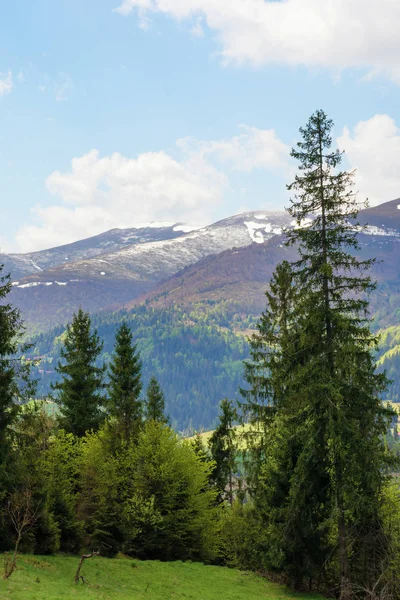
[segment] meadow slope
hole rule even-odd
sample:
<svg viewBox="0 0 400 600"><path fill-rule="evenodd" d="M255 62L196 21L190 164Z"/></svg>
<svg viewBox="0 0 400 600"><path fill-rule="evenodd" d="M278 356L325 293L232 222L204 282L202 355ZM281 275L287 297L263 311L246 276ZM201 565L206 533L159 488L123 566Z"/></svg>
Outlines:
<svg viewBox="0 0 400 600"><path fill-rule="evenodd" d="M85 584L75 584L73 581L79 558L70 556L48 556L44 557L23 555L19 558L18 569L8 581L0 580L0 597L4 600L68 600L80 598L102 600L215 600L292 600L321 600L320 596L308 594L295 594L282 586L270 582L253 574L223 567L207 566L199 563L183 562L164 563L156 561L139 561L122 558L115 559L95 558L85 561L81 572L92 587Z"/></svg>

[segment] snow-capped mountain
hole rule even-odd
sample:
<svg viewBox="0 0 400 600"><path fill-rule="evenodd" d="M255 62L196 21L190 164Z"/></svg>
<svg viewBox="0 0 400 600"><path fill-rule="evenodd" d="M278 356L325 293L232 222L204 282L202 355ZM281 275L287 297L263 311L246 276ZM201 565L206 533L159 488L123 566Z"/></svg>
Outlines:
<svg viewBox="0 0 400 600"><path fill-rule="evenodd" d="M171 238L150 241L145 239L110 252L105 251L89 258L82 258L73 262L64 258L56 265L22 278L14 279L11 301L20 308L27 323L45 327L68 320L78 307L93 311L109 307L116 308L155 288L157 284L184 268L211 254L216 254L228 249L247 246L253 243L261 243L282 232L283 228L290 225L290 217L282 211L256 211L233 216L206 227L185 233L179 225L158 233ZM172 239L171 232L179 235ZM89 252L94 252L93 242ZM121 234L116 242L121 243ZM60 258L62 253L58 250Z"/></svg>
<svg viewBox="0 0 400 600"><path fill-rule="evenodd" d="M280 236L284 228L296 226L289 215L282 211L269 211L259 210L229 217L209 226L187 232L183 225L173 225L124 230L115 230L71 245L53 249L32 255L18 255L20 260L33 262L29 276L16 278L14 272L11 302L20 308L27 323L43 329L69 320L73 312L80 307L91 312L107 309L116 309L126 305L150 292L175 275L174 284L179 285L179 272L210 256L234 249L265 244L267 254L273 251L275 255L270 265L284 253ZM400 199L359 213L362 225L368 221L370 225L366 232L359 237L367 255L369 251L376 256L382 251L396 254L400 249ZM250 262L257 253L246 254ZM215 286L217 278L211 277ZM211 262L205 268L213 268Z"/></svg>
<svg viewBox="0 0 400 600"><path fill-rule="evenodd" d="M4 273L11 273L13 280L33 274L38 273L55 266L90 258L108 252L114 252L131 245L170 239L173 239L182 235L191 228L179 223L148 223L125 229L115 229L81 240L68 244L44 250L23 254L0 254L0 264L4 264Z"/></svg>
<svg viewBox="0 0 400 600"><path fill-rule="evenodd" d="M381 235L391 235L396 234L400 235L400 198L395 200L384 203L380 205L362 210L359 215L359 220L362 225L368 224L368 231L377 233Z"/></svg>
<svg viewBox="0 0 400 600"><path fill-rule="evenodd" d="M104 252L91 258L65 262L24 279L24 282L14 282L17 288L53 283L57 280L60 283L66 284L87 278L96 279L128 279L142 281L163 279L211 254L215 254L231 248L248 246L254 242L261 243L282 232L283 228L290 224L290 219L284 212L273 212L260 211L252 213L245 213L228 218L211 225L179 236L174 239L166 239L158 241L145 241L141 243L135 243L111 252Z"/></svg>

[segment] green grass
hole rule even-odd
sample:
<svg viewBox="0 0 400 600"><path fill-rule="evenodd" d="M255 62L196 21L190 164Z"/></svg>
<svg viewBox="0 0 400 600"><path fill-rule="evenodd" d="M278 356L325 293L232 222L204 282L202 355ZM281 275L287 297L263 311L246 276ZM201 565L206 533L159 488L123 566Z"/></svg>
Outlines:
<svg viewBox="0 0 400 600"><path fill-rule="evenodd" d="M269 582L253 574L223 567L207 566L199 563L181 562L136 561L125 558L110 559L102 558L93 558L85 561L81 572L90 584L100 586L96 589L83 584L76 584L72 581L79 562L78 557L62 556L41 557L24 555L19 557L18 568L8 581L0 580L0 600L69 600L73 599L120 600L265 600L282 600L321 599L317 595L295 594L283 587Z"/></svg>
<svg viewBox="0 0 400 600"><path fill-rule="evenodd" d="M247 448L246 438L243 436L250 431L256 431L255 425L246 424L238 425L234 427L236 434L236 446L238 450L243 450ZM199 434L204 446L208 446L209 441L211 437L215 430L211 430L209 431L199 432ZM194 435L186 438L190 440L194 440L196 436Z"/></svg>

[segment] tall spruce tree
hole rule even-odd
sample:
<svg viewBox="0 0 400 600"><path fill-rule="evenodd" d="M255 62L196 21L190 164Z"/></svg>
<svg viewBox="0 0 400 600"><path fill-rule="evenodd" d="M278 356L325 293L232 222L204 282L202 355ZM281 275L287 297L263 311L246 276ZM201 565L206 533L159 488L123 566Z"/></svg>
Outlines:
<svg viewBox="0 0 400 600"><path fill-rule="evenodd" d="M2 464L7 450L7 446L6 441L10 426L13 422L16 416L18 408L16 402L16 387L15 382L16 378L15 367L11 357L17 350L17 344L22 324L19 311L7 303L0 305L0 464ZM3 303L11 289L11 282L9 276L1 276L0 281L0 300ZM0 273L4 267L0 266Z"/></svg>
<svg viewBox="0 0 400 600"><path fill-rule="evenodd" d="M227 399L223 399L220 404L221 412L219 419L219 423L210 438L208 443L212 458L215 464L212 472L210 478L218 491L218 501L227 500L232 506L233 502L233 489L235 468L237 449L235 444L236 434L234 427L234 423L237 419L237 413L232 403Z"/></svg>
<svg viewBox="0 0 400 600"><path fill-rule="evenodd" d="M267 305L257 325L258 332L252 335L250 342L251 360L245 360L245 377L250 386L250 390L240 390L247 401L242 405L248 419L255 425L267 424L275 413L278 406L282 407L286 395L280 387L280 382L284 382L284 387L288 387L284 377L278 377L278 366L280 371L289 372L287 365L285 370L284 361L289 359L288 345L292 343L293 333L293 327L292 318L296 293L292 283L293 276L291 264L284 260L277 268L270 281L269 288L265 293L267 301Z"/></svg>
<svg viewBox="0 0 400 600"><path fill-rule="evenodd" d="M386 375L376 373L372 352L378 340L370 333L368 314L368 294L376 287L366 272L374 261L359 261L355 256L358 246L356 222L358 207L353 189L353 174L339 170L342 154L331 148L331 131L333 124L322 111L317 111L301 130L302 140L291 153L299 162L299 173L288 189L295 193L289 212L298 226L288 233L289 244L296 244L301 258L291 266L292 287L284 286L278 269L273 284L280 277L282 282L275 290L275 307L271 304L259 328L259 337L252 341L253 361L246 367L252 393L264 396L275 408L273 427L281 444L271 442L272 453L267 458L262 476L268 517L282 526L275 540L285 556L282 567L289 571L294 568L296 580L311 575L318 562L318 553L327 560L337 551L340 568L339 583L341 600L351 599L354 582L366 588L379 578L386 549L379 516L381 492L389 459L382 440L392 413L381 404L380 395L387 385ZM293 297L290 318L284 327L285 303L281 291ZM336 522L336 536L326 535L332 519ZM280 465L286 465L286 483L279 475Z"/></svg>
<svg viewBox="0 0 400 600"><path fill-rule="evenodd" d="M116 419L121 434L125 440L136 436L141 426L143 409L140 394L142 389L141 370L141 363L136 347L133 343L132 333L127 323L122 323L117 332L116 337L113 357L110 364L109 371L108 398L108 410L111 416Z"/></svg>
<svg viewBox="0 0 400 600"><path fill-rule="evenodd" d="M2 275L3 266L0 265L0 388L0 501L7 490L10 474L7 470L7 465L10 449L10 433L18 414L20 404L31 397L35 392L35 384L30 379L30 372L29 365L25 365L14 356L18 351L23 331L23 324L20 315L20 311L7 302L7 296L11 290L11 284L10 275Z"/></svg>
<svg viewBox="0 0 400 600"><path fill-rule="evenodd" d="M95 331L91 332L91 320L89 314L80 309L67 326L64 346L61 350L61 360L55 370L61 375L61 380L52 386L57 394L55 399L60 408L61 415L60 422L66 431L80 437L84 436L88 430L97 430L105 419L103 388L103 382L105 367L96 365L104 345Z"/></svg>
<svg viewBox="0 0 400 600"><path fill-rule="evenodd" d="M376 286L366 272L375 261L357 259L355 253L359 248L356 218L359 208L353 188L353 174L339 169L343 153L332 148L331 131L334 123L321 111L316 111L310 118L305 128L300 129L302 139L290 153L299 163L299 172L288 189L294 193L289 212L299 226L289 233L289 243L299 245L300 260L294 265L294 282L302 291L296 310L296 319L300 323L305 347L309 353L305 364L299 365L297 380L304 394L310 425L304 452L315 451L318 456L323 449L328 460L329 485L327 489L333 513L336 517L338 550L340 566L340 598L348 600L352 597L352 583L360 574L363 580L356 582L368 587L379 575L380 561L375 561L372 539L379 534L379 503L388 460L383 441L392 413L382 405L379 397L388 384L385 375L376 373L372 351L378 340L371 334L368 316L368 295ZM375 571L357 573L356 557L361 554L366 564L375 563ZM311 223L305 227L304 221L313 215Z"/></svg>
<svg viewBox="0 0 400 600"><path fill-rule="evenodd" d="M295 375L297 366L305 361L300 332L294 317L294 313L298 292L293 284L293 274L291 265L286 260L277 267L266 292L267 304L257 326L258 331L250 340L250 359L245 362L245 376L250 388L242 391L246 401L242 404L246 419L252 424L246 433L246 453L247 491L251 494L258 514L267 525L268 540L258 558L259 564L269 570L285 571L293 587L299 587L306 575L310 580L320 570L326 558L321 524L324 501L319 490L324 489L323 465L311 461L307 468L309 477L301 505L291 502L291 482L294 475L303 440L304 415L300 409L301 393L297 385Z"/></svg>
<svg viewBox="0 0 400 600"><path fill-rule="evenodd" d="M162 423L167 424L169 423L169 419L165 414L165 400L164 395L156 378L152 376L146 391L145 408L145 416L147 421L152 420Z"/></svg>

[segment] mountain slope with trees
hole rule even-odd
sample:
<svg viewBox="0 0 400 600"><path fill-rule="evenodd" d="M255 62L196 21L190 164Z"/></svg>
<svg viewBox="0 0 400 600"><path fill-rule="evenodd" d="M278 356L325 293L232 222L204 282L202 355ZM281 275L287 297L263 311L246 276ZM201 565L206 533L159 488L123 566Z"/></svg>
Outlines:
<svg viewBox="0 0 400 600"><path fill-rule="evenodd" d="M266 242L227 251L207 257L179 272L151 293L143 297L141 303L127 306L126 310L93 314L92 320L105 344L101 362L110 360L115 333L122 320L126 319L130 326L143 363L143 382L145 387L153 375L158 379L166 397L166 411L171 417L175 427L181 430L191 427L211 429L216 423L218 405L223 397L238 398L238 388L243 382L242 359L248 356L246 336L253 331L258 318L265 306L265 290L276 265L284 259L292 261L298 256L295 248L285 248L283 236L275 236ZM374 333L382 335L377 357L380 369L386 368L390 379L394 380L384 395L385 399L400 402L398 338L395 334L400 322L400 268L398 258L400 239L392 235L370 235L359 233L360 247L356 254L359 260L378 259L370 273L379 285L369 298ZM29 356L45 356L35 370L39 378L39 393L48 394L50 381L55 378L54 366L59 357L60 339L65 328L61 326L33 338L34 346ZM392 211L398 210L396 201L388 204Z"/></svg>

